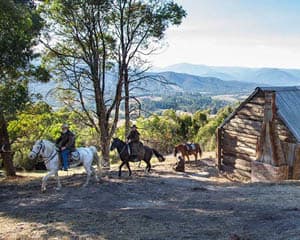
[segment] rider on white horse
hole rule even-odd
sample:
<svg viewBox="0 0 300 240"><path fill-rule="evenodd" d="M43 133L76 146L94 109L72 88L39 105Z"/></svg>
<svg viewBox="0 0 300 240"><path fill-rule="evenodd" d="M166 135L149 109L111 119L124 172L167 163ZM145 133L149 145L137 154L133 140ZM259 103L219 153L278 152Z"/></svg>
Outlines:
<svg viewBox="0 0 300 240"><path fill-rule="evenodd" d="M52 175L56 176L57 181L57 189L61 189L61 184L59 178L58 173L60 166L60 162L58 157L58 153L55 144L52 142L44 139L42 140L37 140L33 146L29 154L29 158L32 159L39 157L43 160L46 167L49 173L43 177L41 189L42 191L46 191L46 187L47 179ZM99 174L101 170L100 161L97 154L97 150L95 146L90 146L88 147L80 147L76 149L78 153L79 157L77 164L77 166L82 163L87 173L87 178L85 184L82 186L87 186L89 182L91 174L94 174L97 182L99 179L95 170L92 165L94 160L96 161Z"/></svg>
<svg viewBox="0 0 300 240"><path fill-rule="evenodd" d="M63 124L61 128L62 130L61 135L56 141L56 146L59 148L63 166L63 170L66 171L68 170L68 161L70 153L75 150L75 134L70 131L69 129L69 125L65 123L66 124Z"/></svg>

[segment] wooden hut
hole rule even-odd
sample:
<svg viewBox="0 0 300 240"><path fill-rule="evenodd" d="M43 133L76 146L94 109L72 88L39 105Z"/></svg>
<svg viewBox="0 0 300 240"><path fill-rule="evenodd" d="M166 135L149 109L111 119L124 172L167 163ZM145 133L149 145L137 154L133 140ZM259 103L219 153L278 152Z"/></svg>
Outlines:
<svg viewBox="0 0 300 240"><path fill-rule="evenodd" d="M253 181L273 181L291 179L300 179L300 88L294 87L258 87L217 129L217 158L216 163L219 169L232 172L249 178Z"/></svg>

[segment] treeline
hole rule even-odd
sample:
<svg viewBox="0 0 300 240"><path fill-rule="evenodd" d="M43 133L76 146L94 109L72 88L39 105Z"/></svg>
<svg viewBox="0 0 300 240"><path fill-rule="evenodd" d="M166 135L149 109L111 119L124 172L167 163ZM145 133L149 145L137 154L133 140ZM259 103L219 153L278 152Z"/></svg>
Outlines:
<svg viewBox="0 0 300 240"><path fill-rule="evenodd" d="M11 137L13 157L14 165L19 169L33 170L36 166L38 162L28 159L27 155L35 141L41 139L47 139L53 141L59 136L61 124L65 122L69 123L71 129L76 135L76 146L82 146L93 145L100 146L100 140L94 128L86 124L80 120L80 113L73 112L65 108L55 111L45 102L37 102L39 103L27 105L25 109L17 114L16 118L8 122L8 130ZM142 117L138 118L136 124L139 129L143 143L156 148L165 154L171 153L175 145L182 142L199 142L205 151L213 151L216 145L215 138L215 131L217 127L232 110L231 106L220 109L215 116L211 116L208 110L195 112L194 114L178 113L174 110L166 110L160 115L154 114L148 117ZM125 133L125 126L121 126L117 128L116 136L124 139ZM112 152L111 154L111 160L115 159Z"/></svg>
<svg viewBox="0 0 300 240"><path fill-rule="evenodd" d="M229 103L224 100L214 100L209 96L198 93L194 94L184 93L175 93L177 94L172 94L156 96L152 98L150 97L143 98L141 101L146 112L155 112L160 113L168 109L180 110L186 112L195 112L198 110L202 110L211 109L211 114L216 114L219 109L225 107Z"/></svg>

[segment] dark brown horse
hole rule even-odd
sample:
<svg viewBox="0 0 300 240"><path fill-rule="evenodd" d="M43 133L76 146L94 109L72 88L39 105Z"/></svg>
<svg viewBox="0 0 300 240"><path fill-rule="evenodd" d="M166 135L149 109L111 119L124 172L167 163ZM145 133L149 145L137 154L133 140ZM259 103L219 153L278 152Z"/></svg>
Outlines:
<svg viewBox="0 0 300 240"><path fill-rule="evenodd" d="M134 161L130 157L128 150L128 144L127 144L118 138L113 138L113 140L110 149L111 151L115 149L117 149L120 158L122 162L120 166L119 167L119 177L121 177L121 171L122 168L125 163L129 171L129 176L131 176L131 170L129 165L129 161ZM158 152L158 151L154 149L144 145L144 155L139 161L143 160L147 165L145 171L146 171L150 172L151 168L151 166L150 161L153 155L154 154L158 159L161 162L165 161L165 157Z"/></svg>
<svg viewBox="0 0 300 240"><path fill-rule="evenodd" d="M180 144L175 146L174 149L174 156L176 157L178 152L180 152L184 160L186 156L189 162L190 161L189 156L190 155L194 155L195 157L195 162L197 159L198 153L200 158L201 158L202 152L202 150L199 144L197 143L193 143L191 144Z"/></svg>

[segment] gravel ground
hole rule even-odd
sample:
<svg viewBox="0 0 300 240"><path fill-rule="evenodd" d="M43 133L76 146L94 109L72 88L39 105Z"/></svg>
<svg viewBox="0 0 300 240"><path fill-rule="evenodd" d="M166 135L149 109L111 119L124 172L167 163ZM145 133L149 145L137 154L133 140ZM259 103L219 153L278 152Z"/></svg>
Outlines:
<svg viewBox="0 0 300 240"><path fill-rule="evenodd" d="M132 178L127 176L126 167L120 180L117 176L117 167L104 175L100 183L96 183L93 179L88 187L82 188L86 175L78 173L62 177L63 188L59 191L54 190L56 180L50 179L46 193L40 193L40 178L26 176L16 180L0 180L0 239L134 239L152 240L195 239L213 240L217 239L236 240L269 239L273 240L280 239L300 239L300 182L292 182L272 184L260 183L240 183L228 180L227 176L219 175L215 168L212 160L208 158L186 165L186 173L176 173L172 169L175 159L169 157L165 163L154 163L152 173L148 176L135 164Z"/></svg>

